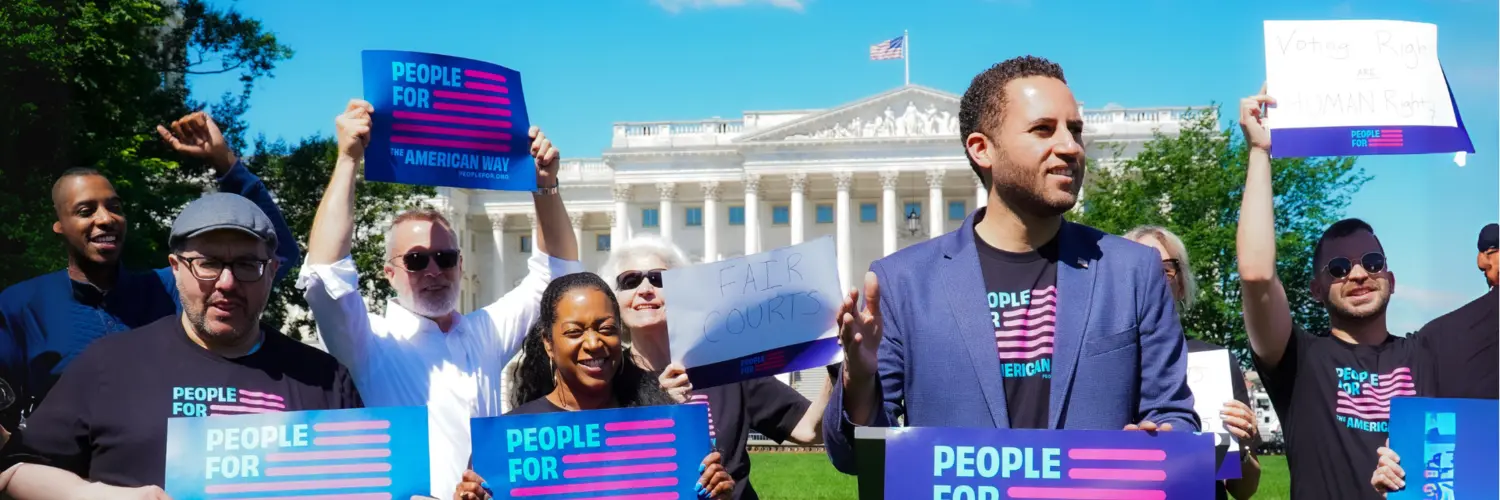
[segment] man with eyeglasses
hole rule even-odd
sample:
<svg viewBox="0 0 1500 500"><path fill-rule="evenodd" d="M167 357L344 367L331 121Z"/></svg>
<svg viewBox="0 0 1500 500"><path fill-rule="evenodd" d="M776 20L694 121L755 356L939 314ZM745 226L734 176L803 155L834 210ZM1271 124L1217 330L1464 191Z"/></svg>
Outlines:
<svg viewBox="0 0 1500 500"><path fill-rule="evenodd" d="M164 486L167 427L169 418L252 414L272 412L358 408L362 404L350 373L330 355L273 331L267 332L260 323L279 264L273 254L279 240L272 222L254 203L236 194L211 194L189 204L174 221L169 238L169 261L183 310L142 327L95 341L75 360L26 424L0 451L0 466L22 463L11 475L5 491L15 497L15 489L63 491L84 485L82 478L101 484L89 498L115 498L113 487Z"/></svg>
<svg viewBox="0 0 1500 500"><path fill-rule="evenodd" d="M19 401L0 416L0 424L13 431L30 411L41 402L67 367L93 340L145 325L163 317L175 316L180 309L172 269L126 270L121 261L128 227L124 207L130 200L121 200L110 181L97 170L77 167L63 172L51 188L56 218L51 228L65 245L68 261L65 269L33 278L0 291L0 373L18 392ZM266 185L237 158L210 115L199 111L181 118L168 127L158 126L160 138L180 154L212 165L219 192L234 193L253 201L274 224L281 243L276 249L277 275L267 281L274 283L300 263L300 251Z"/></svg>
<svg viewBox="0 0 1500 500"><path fill-rule="evenodd" d="M1389 334L1385 313L1396 282L1372 228L1359 219L1345 219L1332 224L1314 245L1312 295L1330 315L1329 335L1312 335L1294 325L1286 293L1277 273L1270 134L1264 123L1264 106L1275 103L1262 92L1240 101L1240 123L1249 147L1247 175L1238 227L1237 250L1245 323L1255 362L1286 433L1292 499L1377 499L1382 497L1369 486L1370 471L1376 470L1376 451L1386 441L1391 398L1417 394L1412 371L1417 343Z"/></svg>
<svg viewBox="0 0 1500 500"><path fill-rule="evenodd" d="M330 353L348 365L369 406L428 406L429 417L432 496L449 499L461 480L470 454L469 419L502 414L503 368L518 352L526 330L538 315L542 295L552 278L583 271L570 221L557 188L558 152L536 126L530 129L531 152L537 166L538 190L532 194L539 227L528 274L518 286L493 303L464 315L457 311L463 260L453 228L441 213L428 209L408 211L395 217L385 236L387 250L382 272L397 294L381 315L371 313L360 291L359 276L350 252L353 230L356 175L368 142L374 108L366 101L354 99L335 120L340 155L316 216L309 244L307 263L301 270L298 286L303 288L319 332Z"/></svg>

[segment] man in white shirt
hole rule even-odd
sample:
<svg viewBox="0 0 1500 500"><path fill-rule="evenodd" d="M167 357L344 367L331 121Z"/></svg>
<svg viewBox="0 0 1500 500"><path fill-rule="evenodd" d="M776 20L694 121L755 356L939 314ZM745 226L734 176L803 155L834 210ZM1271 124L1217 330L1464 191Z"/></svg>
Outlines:
<svg viewBox="0 0 1500 500"><path fill-rule="evenodd" d="M336 120L339 156L313 225L306 262L298 278L327 350L349 368L367 406L428 406L433 497L450 498L461 479L470 455L469 418L502 414L502 370L518 351L525 333L538 314L541 295L552 278L583 271L570 221L557 190L558 152L536 126L529 130L539 189L533 194L539 229L528 273L521 284L492 304L463 316L456 312L462 268L457 239L448 221L438 212L420 208L397 215L387 232L384 276L397 292L383 316L371 314L363 297L350 251L353 227L356 174L368 142L374 107L356 98Z"/></svg>

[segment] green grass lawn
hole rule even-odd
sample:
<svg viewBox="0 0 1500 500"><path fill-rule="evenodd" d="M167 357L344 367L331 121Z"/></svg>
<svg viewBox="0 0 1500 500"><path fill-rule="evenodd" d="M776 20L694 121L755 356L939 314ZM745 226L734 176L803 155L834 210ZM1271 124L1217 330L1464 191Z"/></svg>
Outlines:
<svg viewBox="0 0 1500 500"><path fill-rule="evenodd" d="M824 453L752 453L752 481L761 498L768 500L853 500L857 498L855 478L840 473L831 467ZM1281 500L1288 498L1289 485L1285 458L1281 456L1261 457L1263 473L1256 499Z"/></svg>

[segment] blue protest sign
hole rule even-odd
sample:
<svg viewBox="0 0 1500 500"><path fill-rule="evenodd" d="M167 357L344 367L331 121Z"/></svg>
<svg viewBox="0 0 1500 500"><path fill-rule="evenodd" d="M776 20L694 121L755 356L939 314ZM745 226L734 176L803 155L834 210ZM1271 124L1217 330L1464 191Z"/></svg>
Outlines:
<svg viewBox="0 0 1500 500"><path fill-rule="evenodd" d="M1474 152L1438 57L1438 30L1435 24L1382 20L1284 21L1264 21L1268 95L1276 100L1266 122L1271 132L1274 158L1299 157Z"/></svg>
<svg viewBox="0 0 1500 500"><path fill-rule="evenodd" d="M554 498L638 498L643 499L694 498L700 465L710 452L707 406L692 404L505 416L472 419L473 470L489 483L496 499L537 497Z"/></svg>
<svg viewBox="0 0 1500 500"><path fill-rule="evenodd" d="M498 65L450 56L412 52L371 50L362 52L365 97L375 109L370 142L366 150L365 173L367 180L400 183L482 189L533 191L536 187L535 162L529 153L528 120L519 72Z"/></svg>
<svg viewBox="0 0 1500 500"><path fill-rule="evenodd" d="M672 307L667 310L672 360L682 363L695 387L706 388L783 373L821 367L842 361L843 353L838 343L836 317L842 302L834 240L828 235L800 244L742 257L663 271L661 292Z"/></svg>
<svg viewBox="0 0 1500 500"><path fill-rule="evenodd" d="M420 407L382 408L268 413L168 419L165 491L174 498L223 498L292 499L327 495L343 498L406 498L430 493L430 477L426 410Z"/></svg>
<svg viewBox="0 0 1500 500"><path fill-rule="evenodd" d="M1084 431L945 428L893 428L886 434L886 465L885 494L887 498L948 500L998 500L1004 498L1027 498L1196 500L1213 497L1215 459L1214 438L1209 434L1170 432L1149 433L1141 431Z"/></svg>
<svg viewBox="0 0 1500 500"><path fill-rule="evenodd" d="M1500 498L1500 491L1494 473L1500 469L1500 419L1500 402L1493 400L1420 398L1397 398L1392 401L1389 438L1391 447L1401 458L1401 466L1406 473L1404 490L1387 494L1390 500L1419 499L1441 499Z"/></svg>

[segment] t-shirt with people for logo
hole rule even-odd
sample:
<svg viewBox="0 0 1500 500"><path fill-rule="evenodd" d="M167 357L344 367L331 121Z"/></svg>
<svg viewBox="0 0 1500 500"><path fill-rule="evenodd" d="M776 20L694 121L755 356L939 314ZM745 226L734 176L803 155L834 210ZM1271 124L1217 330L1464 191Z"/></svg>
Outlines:
<svg viewBox="0 0 1500 500"><path fill-rule="evenodd" d="M1000 250L986 243L976 234L981 266L1000 365L1000 374L1003 378L1011 429L1041 429L1049 427L1049 404L1057 307L1056 269L1058 250L1056 239L1030 252L1018 253Z"/></svg>
<svg viewBox="0 0 1500 500"><path fill-rule="evenodd" d="M1283 357L1275 367L1268 367L1257 355L1254 359L1284 430L1293 499L1379 499L1383 497L1368 482L1378 463L1377 449L1385 445L1389 428L1390 403L1393 398L1417 395L1411 366L1415 359L1416 343L1403 337L1389 336L1384 342L1374 345L1350 344L1330 335L1314 336L1294 326Z"/></svg>
<svg viewBox="0 0 1500 500"><path fill-rule="evenodd" d="M168 316L137 329L103 338L90 345L70 366L21 431L0 450L4 467L17 462L40 463L66 469L90 480L123 487L164 486L168 418L255 414L272 412L361 408L362 401L347 370L330 355L275 332L267 332L261 344L250 354L232 359L219 356L195 344L187 335L179 316Z"/></svg>

